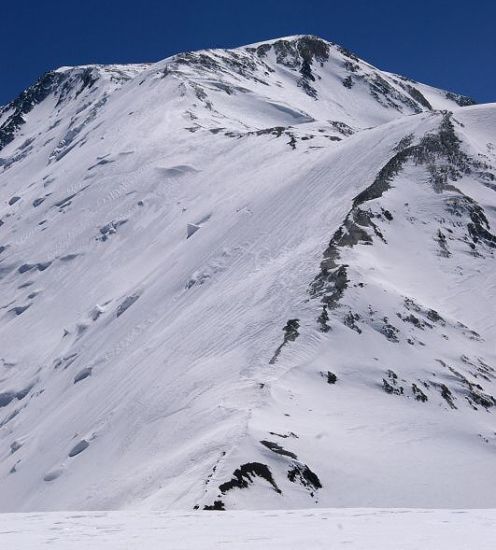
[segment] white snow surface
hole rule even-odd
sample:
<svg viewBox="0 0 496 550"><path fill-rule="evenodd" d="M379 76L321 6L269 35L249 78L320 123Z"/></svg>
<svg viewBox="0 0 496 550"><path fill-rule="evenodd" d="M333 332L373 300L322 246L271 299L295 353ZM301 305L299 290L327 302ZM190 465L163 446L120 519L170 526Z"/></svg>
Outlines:
<svg viewBox="0 0 496 550"><path fill-rule="evenodd" d="M496 105L460 106L461 98L374 68L337 46L312 37L292 37L242 48L180 54L153 65L64 68L46 77L41 100L31 91L28 109L13 101L0 114L0 238L0 512L123 509L291 509L318 507L496 508L496 400L495 244L496 206ZM485 521L490 515L412 512L399 517L411 526L421 518ZM52 516L7 516L21 528L32 520L47 529ZM122 521L111 514L82 516L96 528ZM336 512L311 512L310 531L327 516L336 535ZM343 512L343 524L365 521L359 512ZM141 533L140 515L130 516L129 528ZM185 529L198 516L177 514ZM392 512L369 512L384 523ZM290 529L294 515L279 516Z"/></svg>
<svg viewBox="0 0 496 550"><path fill-rule="evenodd" d="M302 550L306 549L399 550L460 550L476 548L480 550L493 550L496 540L495 528L496 510L369 509L323 509L256 511L232 511L223 513L159 512L109 512L6 514L0 515L0 543L10 550L36 550L47 548L54 550L123 550L166 548L176 550L215 550L226 547L232 550L267 549Z"/></svg>

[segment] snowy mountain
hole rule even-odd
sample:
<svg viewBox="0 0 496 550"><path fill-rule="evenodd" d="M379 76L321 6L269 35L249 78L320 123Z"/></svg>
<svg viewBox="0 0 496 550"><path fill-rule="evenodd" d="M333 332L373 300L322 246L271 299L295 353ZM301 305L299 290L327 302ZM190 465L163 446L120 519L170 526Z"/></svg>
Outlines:
<svg viewBox="0 0 496 550"><path fill-rule="evenodd" d="M0 511L95 509L255 509L351 506L402 507L495 507L496 445L496 276L496 104L476 106L470 99L378 70L338 45L310 36L296 36L235 49L185 53L149 65L65 67L46 74L0 112Z"/></svg>

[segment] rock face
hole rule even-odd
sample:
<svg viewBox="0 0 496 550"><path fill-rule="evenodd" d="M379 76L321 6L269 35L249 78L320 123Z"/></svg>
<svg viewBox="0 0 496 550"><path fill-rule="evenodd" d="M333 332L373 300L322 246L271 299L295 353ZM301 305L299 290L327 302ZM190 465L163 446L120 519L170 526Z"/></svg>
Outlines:
<svg viewBox="0 0 496 550"><path fill-rule="evenodd" d="M152 65L66 67L47 74L0 112L0 511L142 507L220 510L239 508L302 508L312 506L443 507L495 507L496 445L495 255L496 247L496 110L494 105L474 106L472 100L378 70L342 47L312 36L295 36L234 49L183 53Z"/></svg>

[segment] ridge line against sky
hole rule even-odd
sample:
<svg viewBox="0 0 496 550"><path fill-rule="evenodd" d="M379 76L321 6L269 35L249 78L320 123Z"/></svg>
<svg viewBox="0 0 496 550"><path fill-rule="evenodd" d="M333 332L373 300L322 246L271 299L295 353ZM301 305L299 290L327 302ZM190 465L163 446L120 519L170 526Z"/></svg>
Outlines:
<svg viewBox="0 0 496 550"><path fill-rule="evenodd" d="M63 3L57 0L25 0L22 5L7 3L1 7L2 33L0 44L0 65L2 80L0 91L0 106L8 103L46 71L67 65L148 62L155 62L179 52L220 47L230 48L279 37L298 34L312 34L347 47L363 59L383 70L397 73L421 82L474 97L480 103L496 101L496 73L492 68L496 45L496 34L493 29L496 18L496 3L489 0L474 0L468 8L464 1L418 0L414 5L405 7L392 0L353 0L346 2L315 0L306 4L292 0L253 0L249 2L218 0L205 1L189 0L187 4L170 1L143 0L138 4L131 0L68 0Z"/></svg>

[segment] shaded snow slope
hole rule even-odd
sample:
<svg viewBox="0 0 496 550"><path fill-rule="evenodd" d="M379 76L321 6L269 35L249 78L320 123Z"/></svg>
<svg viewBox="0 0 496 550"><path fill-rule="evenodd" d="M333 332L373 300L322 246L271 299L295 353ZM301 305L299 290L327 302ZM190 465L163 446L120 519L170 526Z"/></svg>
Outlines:
<svg viewBox="0 0 496 550"><path fill-rule="evenodd" d="M128 508L294 508L310 506L380 506L473 507L496 506L490 482L496 473L494 424L496 361L494 344L495 154L496 106L459 106L471 101L377 70L340 47L313 37L295 37L233 50L213 50L178 55L153 65L61 69L52 73L43 93L28 89L29 108L19 99L3 109L0 120L0 501L1 511Z"/></svg>

